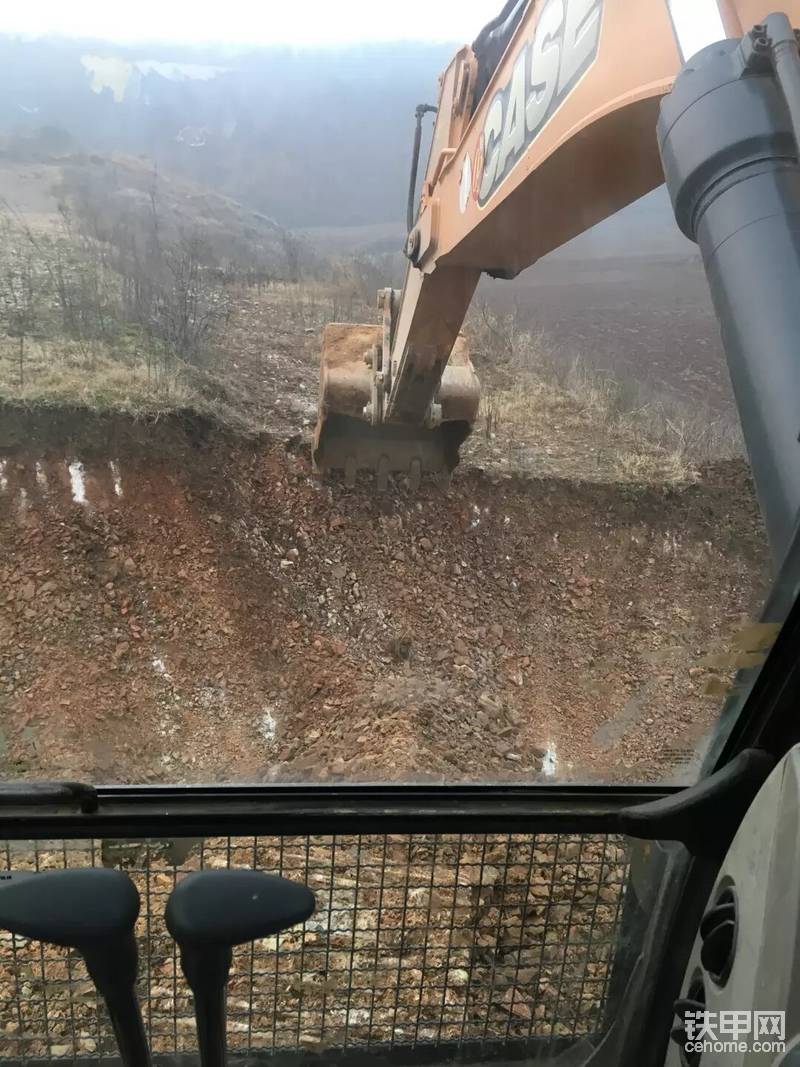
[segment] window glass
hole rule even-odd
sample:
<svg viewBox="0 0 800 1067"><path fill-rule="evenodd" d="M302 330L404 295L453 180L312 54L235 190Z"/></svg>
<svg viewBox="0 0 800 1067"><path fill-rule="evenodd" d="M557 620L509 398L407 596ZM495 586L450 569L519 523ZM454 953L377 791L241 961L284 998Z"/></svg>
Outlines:
<svg viewBox="0 0 800 1067"><path fill-rule="evenodd" d="M12 7L0 14L0 775L102 782L682 782L694 779L737 671L761 665L782 619L760 617L775 570L744 449L739 416L699 251L678 229L648 134L630 139L625 172L606 173L601 139L580 167L566 160L545 191L502 213L494 208L575 108L588 108L612 5L588 4L581 34L569 35L575 3L542 8L569 75L556 81L532 12L513 4L479 37L496 4L407 4L388 28L358 1L266 15L236 4L233 13L112 12L78 1L41 18ZM373 472L313 471L320 365L326 324L364 324L351 346L354 388L324 409L366 434L383 395L373 383L384 315L375 294L396 287L388 341L411 335L382 381L402 385L417 423L397 419L370 452ZM460 388L477 410L449 486L425 472L418 489L409 438L445 442L449 465L463 424L448 414ZM663 3L648 0L655 62L676 73L681 56ZM443 342L465 318L464 335L481 394L460 355L420 408ZM412 241L403 255L414 108L420 100L440 110L422 115ZM379 483L385 441L409 466ZM645 74L622 65L632 93ZM653 130L657 95L641 129ZM531 69L545 80L528 93Z"/></svg>

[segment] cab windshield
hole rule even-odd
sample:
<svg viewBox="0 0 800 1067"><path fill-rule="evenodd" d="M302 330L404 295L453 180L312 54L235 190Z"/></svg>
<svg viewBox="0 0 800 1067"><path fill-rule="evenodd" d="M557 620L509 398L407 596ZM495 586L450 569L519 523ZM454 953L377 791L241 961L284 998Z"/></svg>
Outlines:
<svg viewBox="0 0 800 1067"><path fill-rule="evenodd" d="M451 479L389 473L314 470L320 361L328 324L362 324L368 339L381 335L387 286L408 311L416 268L404 218L415 105L425 99L410 221L423 220L449 138L438 93L454 92L452 56L473 57L480 90L460 113L458 135L484 137L441 208L442 228L490 206L521 173L515 162L535 139L514 139L512 53L530 64L538 39L525 4L457 4L409 5L391 36L354 2L314 6L317 22L290 12L217 24L210 12L187 21L104 15L89 2L40 22L22 8L0 14L0 776L74 780L91 783L688 782L697 776L727 695L762 664L782 620L761 616L775 567L755 493L699 247L681 233L658 173L626 208L614 213L564 182L572 236L517 273L485 253L460 340L475 372L475 415ZM569 20L556 28L579 93L603 59L600 2L588 5L585 43L568 45ZM541 137L572 97L568 82L541 116ZM683 47L665 18L664 54L677 70ZM508 147L484 113L493 99L507 125ZM355 361L368 376L378 349L362 343ZM636 139L628 165L643 172L648 141ZM496 257L525 225L503 227Z"/></svg>

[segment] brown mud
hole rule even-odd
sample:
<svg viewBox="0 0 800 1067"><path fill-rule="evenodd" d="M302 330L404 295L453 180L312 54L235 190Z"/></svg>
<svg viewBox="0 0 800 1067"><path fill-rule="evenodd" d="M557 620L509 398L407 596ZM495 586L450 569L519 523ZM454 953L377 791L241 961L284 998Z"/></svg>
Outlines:
<svg viewBox="0 0 800 1067"><path fill-rule="evenodd" d="M758 608L768 574L760 522L744 466L734 461L706 470L697 484L680 487L577 483L554 478L522 479L460 469L448 494L430 485L413 495L400 484L381 496L366 481L350 491L314 479L306 452L270 438L238 438L190 415L145 422L72 411L3 409L0 435L0 758L6 773L111 781L330 780L644 780L675 775L712 725L718 710L720 680L702 658L727 647L732 634Z"/></svg>

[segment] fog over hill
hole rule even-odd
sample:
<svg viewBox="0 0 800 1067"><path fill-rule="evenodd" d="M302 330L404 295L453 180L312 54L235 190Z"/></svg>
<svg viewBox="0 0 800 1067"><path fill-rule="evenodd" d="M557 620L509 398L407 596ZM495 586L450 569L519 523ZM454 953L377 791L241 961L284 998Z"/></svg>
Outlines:
<svg viewBox="0 0 800 1067"><path fill-rule="evenodd" d="M8 154L33 159L77 152L122 153L147 157L159 170L189 179L234 199L288 227L316 230L324 247L371 251L396 247L401 239L415 105L436 100L438 75L448 61L456 45L405 42L309 50L274 48L241 49L163 45L126 47L95 41L0 36L0 147ZM689 247L676 231L663 188L573 243L562 252L570 258L685 253Z"/></svg>
<svg viewBox="0 0 800 1067"><path fill-rule="evenodd" d="M146 54L101 43L38 39L31 41L0 37L0 134L14 141L39 140L43 150L79 148L92 151L147 155L159 168L176 172L235 198L289 226L364 225L402 216L416 103L436 96L436 78L452 51L452 46L409 44L363 46L321 51L263 49L237 53L176 47L149 48Z"/></svg>

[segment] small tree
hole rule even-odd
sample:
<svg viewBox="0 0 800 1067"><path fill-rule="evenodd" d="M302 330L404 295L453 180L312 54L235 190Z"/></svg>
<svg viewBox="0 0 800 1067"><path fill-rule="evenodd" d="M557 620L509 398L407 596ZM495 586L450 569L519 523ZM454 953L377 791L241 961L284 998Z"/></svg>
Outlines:
<svg viewBox="0 0 800 1067"><path fill-rule="evenodd" d="M302 254L303 250L301 241L296 235L285 229L280 231L280 241L286 262L287 280L296 284L300 279Z"/></svg>
<svg viewBox="0 0 800 1067"><path fill-rule="evenodd" d="M22 390L25 383L25 339L36 330L35 276L30 256L18 252L7 266L0 281L0 313L5 334L10 337L18 339L19 349L19 385Z"/></svg>
<svg viewBox="0 0 800 1067"><path fill-rule="evenodd" d="M181 235L177 243L163 251L164 283L156 299L154 308L155 332L162 343L166 352L189 364L199 365L207 351L217 325L224 311L224 302L219 291L210 284L209 272L205 264L208 251L201 237L197 234Z"/></svg>

